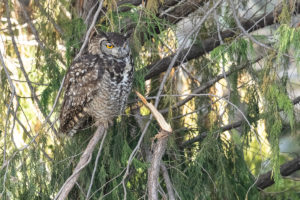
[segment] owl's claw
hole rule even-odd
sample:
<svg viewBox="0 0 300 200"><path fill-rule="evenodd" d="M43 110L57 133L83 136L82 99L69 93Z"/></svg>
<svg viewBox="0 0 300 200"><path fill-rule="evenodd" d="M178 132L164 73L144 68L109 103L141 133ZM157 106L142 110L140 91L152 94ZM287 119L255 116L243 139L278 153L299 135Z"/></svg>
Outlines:
<svg viewBox="0 0 300 200"><path fill-rule="evenodd" d="M105 129L107 129L111 126L113 125L113 121L114 120L110 119L105 120L107 121L97 120L94 125L97 127L102 125Z"/></svg>

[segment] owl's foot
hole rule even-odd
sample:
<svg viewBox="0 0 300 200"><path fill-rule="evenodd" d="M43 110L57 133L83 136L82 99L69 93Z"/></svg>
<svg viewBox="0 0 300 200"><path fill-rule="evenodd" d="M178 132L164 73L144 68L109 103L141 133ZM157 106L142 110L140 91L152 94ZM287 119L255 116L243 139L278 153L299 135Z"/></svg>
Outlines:
<svg viewBox="0 0 300 200"><path fill-rule="evenodd" d="M102 120L97 120L94 125L97 127L99 126L103 126L106 130L107 129L111 126L113 125L113 120L111 119L109 119L104 121Z"/></svg>

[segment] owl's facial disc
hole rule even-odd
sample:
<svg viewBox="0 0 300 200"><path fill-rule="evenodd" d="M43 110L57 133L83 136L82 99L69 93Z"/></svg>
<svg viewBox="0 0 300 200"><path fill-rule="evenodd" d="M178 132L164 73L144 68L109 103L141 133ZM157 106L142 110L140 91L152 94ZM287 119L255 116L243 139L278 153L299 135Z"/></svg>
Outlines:
<svg viewBox="0 0 300 200"><path fill-rule="evenodd" d="M119 44L114 44L114 43L107 40L105 40L101 42L101 49L102 53L106 54L106 55L115 57L116 58L123 58L128 56L130 51L130 49L128 43L129 42L125 42L120 46L117 45Z"/></svg>

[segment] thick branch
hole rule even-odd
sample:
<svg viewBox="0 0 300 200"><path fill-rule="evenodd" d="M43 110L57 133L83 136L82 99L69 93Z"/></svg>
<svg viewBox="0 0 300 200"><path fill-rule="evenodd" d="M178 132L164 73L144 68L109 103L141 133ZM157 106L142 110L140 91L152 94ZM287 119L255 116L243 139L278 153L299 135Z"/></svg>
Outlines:
<svg viewBox="0 0 300 200"><path fill-rule="evenodd" d="M197 136L193 138L182 143L181 146L184 148L196 142L198 142L202 140L207 136L208 132L202 132ZM240 120L238 121L233 123L222 127L216 132L218 133L230 130L241 126L244 121L245 120ZM292 100L292 103L295 105L299 103L300 103L300 96L299 96Z"/></svg>
<svg viewBox="0 0 300 200"><path fill-rule="evenodd" d="M148 190L148 199L151 200L158 200L158 184L159 186L158 180L160 168L161 161L162 157L164 154L166 149L168 137L164 137L159 139L158 140L154 146L154 150L151 162L151 165L149 169L148 170L148 184L147 182Z"/></svg>
<svg viewBox="0 0 300 200"><path fill-rule="evenodd" d="M92 155L93 152L96 146L99 141L103 136L106 130L103 126L99 126L95 132L93 136L89 142L76 167L73 172L73 173L66 181L61 188L57 195L55 199L62 200L66 199L69 193L75 184L80 174L80 171L88 165L91 159Z"/></svg>
<svg viewBox="0 0 300 200"><path fill-rule="evenodd" d="M215 83L224 78L224 74L221 74L219 75L198 87L191 92L191 94L198 94L203 92L215 84ZM226 72L225 75L228 76L235 72L243 69L259 61L262 58L259 58L254 61L250 63L246 63L240 66ZM171 107L171 109L174 109L184 105L186 103L195 97L195 95L192 95L188 96L182 100L177 102L176 104ZM159 111L159 112L163 114L168 112L170 108L166 108Z"/></svg>
<svg viewBox="0 0 300 200"><path fill-rule="evenodd" d="M300 157L299 157L295 159L287 162L280 166L280 174L283 176L288 176L292 174L294 172L298 170L300 170ZM274 179L272 175L272 171L270 171L266 173L259 176L257 181L256 183L256 187L261 190L262 190L274 184L275 183Z"/></svg>
<svg viewBox="0 0 300 200"><path fill-rule="evenodd" d="M199 44L194 44L189 51L189 48L182 51L176 60L174 67L178 66L180 63L188 61L199 57L211 51L220 45L220 39L216 33L210 38L204 40ZM246 20L240 20L242 27L249 33L259 29L276 23L275 18L281 13L282 7L276 8L273 11L266 15L264 14L255 18ZM149 71L145 77L145 81L167 70L168 67L171 61L176 54L175 52L174 54L157 61L154 63L147 66L146 69ZM221 39L223 40L227 38L233 37L237 34L232 30L225 30L220 33ZM296 11L299 12L300 8L300 4L298 2Z"/></svg>
<svg viewBox="0 0 300 200"><path fill-rule="evenodd" d="M198 9L206 3L209 0L198 0L182 1L174 0L170 0L165 2L164 3L159 10L160 12L158 13L160 13L159 17L162 18L166 19L169 23L175 24L176 23Z"/></svg>
<svg viewBox="0 0 300 200"><path fill-rule="evenodd" d="M189 145L202 140L207 136L208 132L204 131L206 132L203 132L197 136L191 139L184 142L183 142L181 146L184 148L188 146L189 146ZM233 129L241 126L243 122L243 120L239 120L239 121L233 123L225 126L223 126L216 132L218 133Z"/></svg>
<svg viewBox="0 0 300 200"><path fill-rule="evenodd" d="M167 146L168 136L172 131L172 130L171 126L167 123L161 114L157 111L156 107L146 101L146 100L140 93L136 92L136 93L141 100L142 100L143 104L147 106L158 123L161 129L159 133L155 135L154 139L157 139L157 141L152 141L154 142L153 149L153 153L151 161L151 165L149 169L148 170L148 184L147 182L148 190L148 198L151 200L158 200L158 188L159 184L158 182L159 172L161 164L161 159L165 152Z"/></svg>

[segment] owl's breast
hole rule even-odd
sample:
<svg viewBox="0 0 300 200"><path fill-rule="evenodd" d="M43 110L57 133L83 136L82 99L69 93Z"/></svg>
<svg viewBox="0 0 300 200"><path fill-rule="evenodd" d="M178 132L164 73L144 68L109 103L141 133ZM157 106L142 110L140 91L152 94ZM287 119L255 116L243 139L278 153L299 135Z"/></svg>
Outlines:
<svg viewBox="0 0 300 200"><path fill-rule="evenodd" d="M98 89L92 101L87 106L88 110L87 111L89 115L93 117L96 121L104 123L109 120L109 121L123 112L125 108L127 99L131 89L133 76L133 70L132 66L130 67L126 65L121 68L109 68L105 70L101 80L97 84Z"/></svg>

